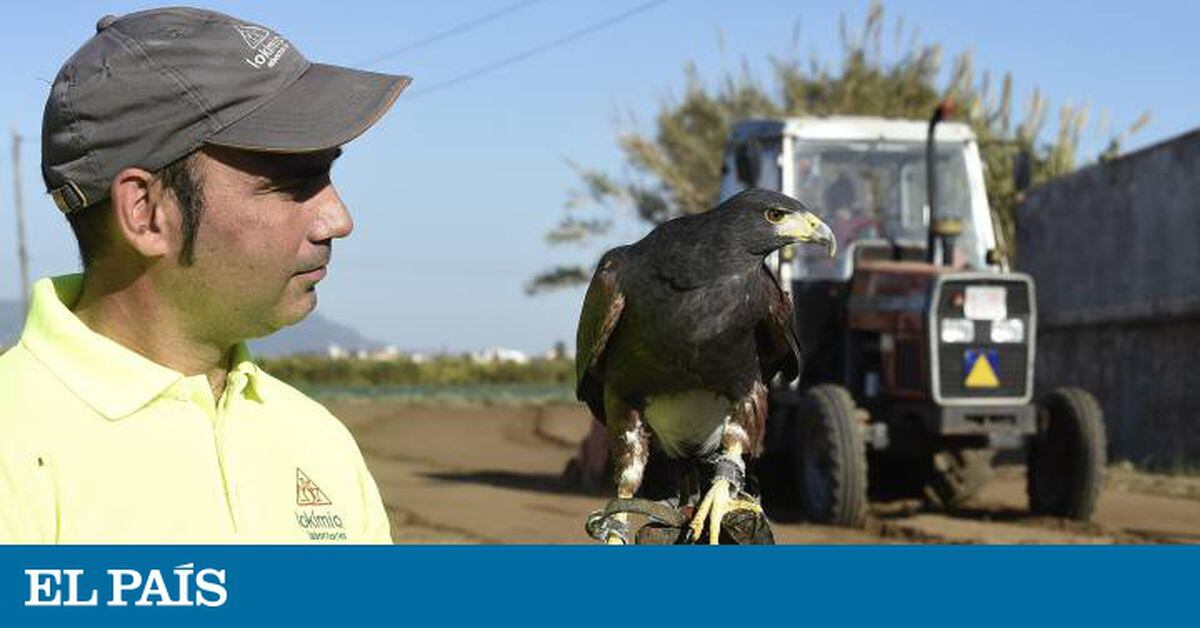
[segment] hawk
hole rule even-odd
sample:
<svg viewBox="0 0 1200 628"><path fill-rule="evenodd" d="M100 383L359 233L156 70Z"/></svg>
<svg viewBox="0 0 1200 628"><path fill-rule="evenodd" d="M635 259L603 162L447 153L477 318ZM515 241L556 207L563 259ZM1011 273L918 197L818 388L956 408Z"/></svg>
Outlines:
<svg viewBox="0 0 1200 628"><path fill-rule="evenodd" d="M745 457L760 454L767 411L767 384L780 372L788 382L798 377L801 357L794 330L792 304L764 260L770 253L792 243L822 243L832 258L837 247L832 231L799 200L771 191L753 188L735 195L709 211L666 221L636 243L611 249L600 260L585 296L577 332L577 397L587 404L596 420L607 426L618 499L629 499L638 493L652 448L675 461L700 462L713 469L710 486L698 504L687 533L688 541L699 541L707 524L710 543L717 544L724 515L740 507L758 507L741 498L745 477ZM599 533L608 544L629 542L626 516L621 513Z"/></svg>

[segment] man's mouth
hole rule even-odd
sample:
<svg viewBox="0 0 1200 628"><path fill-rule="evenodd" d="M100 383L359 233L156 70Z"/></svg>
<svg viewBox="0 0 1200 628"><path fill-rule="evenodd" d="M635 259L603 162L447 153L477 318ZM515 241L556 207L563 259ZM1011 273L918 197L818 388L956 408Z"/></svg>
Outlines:
<svg viewBox="0 0 1200 628"><path fill-rule="evenodd" d="M324 278L327 272L327 266L323 265L312 269L298 273L295 275L302 279L316 282Z"/></svg>

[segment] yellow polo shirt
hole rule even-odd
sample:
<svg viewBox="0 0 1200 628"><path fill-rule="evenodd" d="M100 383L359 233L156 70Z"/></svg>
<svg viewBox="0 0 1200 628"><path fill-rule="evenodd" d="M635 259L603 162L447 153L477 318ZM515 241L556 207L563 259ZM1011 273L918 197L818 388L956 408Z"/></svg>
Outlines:
<svg viewBox="0 0 1200 628"><path fill-rule="evenodd" d="M223 396L215 402L205 375L187 377L150 360L91 330L64 305L75 303L80 289L81 275L43 279L35 284L31 309L19 344L0 356L0 543L390 543L390 530L378 490L350 433L325 408L256 367L244 345L239 345Z"/></svg>

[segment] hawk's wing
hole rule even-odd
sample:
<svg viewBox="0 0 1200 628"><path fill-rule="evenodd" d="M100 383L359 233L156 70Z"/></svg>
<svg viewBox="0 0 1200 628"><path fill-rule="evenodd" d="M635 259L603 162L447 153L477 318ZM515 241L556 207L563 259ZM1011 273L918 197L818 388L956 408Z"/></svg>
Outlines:
<svg viewBox="0 0 1200 628"><path fill-rule="evenodd" d="M783 290L774 274L764 264L760 271L768 277L763 283L768 289L768 313L760 322L756 331L760 364L764 382L770 382L776 374L782 372L784 381L789 383L799 377L801 365L801 354L796 336L793 307L790 297Z"/></svg>
<svg viewBox="0 0 1200 628"><path fill-rule="evenodd" d="M620 289L619 275L626 247L619 247L611 250L602 257L593 276L585 297L578 326L576 346L577 398L587 404L598 421L605 423L604 400L604 383L605 351L608 341L616 326L625 303L625 298Z"/></svg>

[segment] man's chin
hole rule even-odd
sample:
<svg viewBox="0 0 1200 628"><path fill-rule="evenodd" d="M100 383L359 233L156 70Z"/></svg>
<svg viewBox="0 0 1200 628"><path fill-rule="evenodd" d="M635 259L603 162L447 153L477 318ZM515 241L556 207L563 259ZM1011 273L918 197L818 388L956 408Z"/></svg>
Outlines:
<svg viewBox="0 0 1200 628"><path fill-rule="evenodd" d="M286 327L299 323L315 310L318 299L315 290L310 290L297 295L284 306L279 309L271 322L271 328L267 335Z"/></svg>

